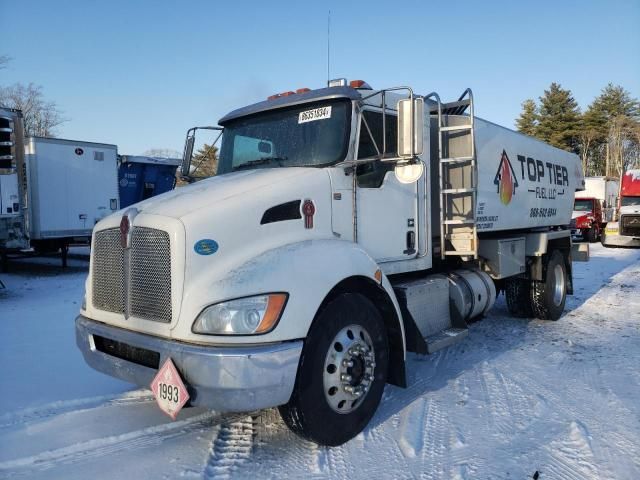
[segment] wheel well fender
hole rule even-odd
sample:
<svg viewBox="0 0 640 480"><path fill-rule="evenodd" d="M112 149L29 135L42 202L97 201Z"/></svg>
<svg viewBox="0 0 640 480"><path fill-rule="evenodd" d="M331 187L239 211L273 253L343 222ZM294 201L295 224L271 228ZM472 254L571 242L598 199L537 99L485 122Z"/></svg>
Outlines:
<svg viewBox="0 0 640 480"><path fill-rule="evenodd" d="M323 308L339 295L345 293L358 293L368 298L379 311L384 321L389 343L389 367L387 383L406 388L405 353L405 335L398 304L390 284L384 275L382 283L378 283L368 277L360 276L352 276L342 280L331 289L323 300L316 314L316 318Z"/></svg>
<svg viewBox="0 0 640 480"><path fill-rule="evenodd" d="M550 239L547 244L547 250L545 254L534 258L534 260L531 266L531 277L533 280L542 281L546 278L546 271L549 260L554 251L558 250L563 257L567 274L567 294L572 295L573 291L572 265L571 250L571 240L568 236L563 238Z"/></svg>

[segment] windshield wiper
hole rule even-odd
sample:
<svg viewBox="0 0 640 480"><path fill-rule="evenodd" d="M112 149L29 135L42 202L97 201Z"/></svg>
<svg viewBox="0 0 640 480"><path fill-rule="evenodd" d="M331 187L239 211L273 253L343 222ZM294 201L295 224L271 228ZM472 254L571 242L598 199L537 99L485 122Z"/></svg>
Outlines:
<svg viewBox="0 0 640 480"><path fill-rule="evenodd" d="M280 166L282 166L282 162L287 160L287 157L280 157L274 156L272 157L264 157L246 162L237 166L233 168L234 171L249 168L260 165L264 165L272 163L276 163Z"/></svg>

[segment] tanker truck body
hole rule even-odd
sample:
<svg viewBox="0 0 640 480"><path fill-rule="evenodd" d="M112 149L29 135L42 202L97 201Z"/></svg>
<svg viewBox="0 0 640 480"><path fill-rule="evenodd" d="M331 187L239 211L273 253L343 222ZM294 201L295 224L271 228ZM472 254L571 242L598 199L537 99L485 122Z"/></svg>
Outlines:
<svg viewBox="0 0 640 480"><path fill-rule="evenodd" d="M633 247L640 247L640 170L628 170L621 178L619 205L618 214L618 221L608 223L602 241L603 245L610 247L620 246Z"/></svg>
<svg viewBox="0 0 640 480"><path fill-rule="evenodd" d="M386 383L406 387L405 362L407 351L426 355L466 338L468 320L485 314L494 303L497 288L506 292L508 308L514 315L557 320L572 289L570 223L575 191L584 187L580 161L573 155L476 117L470 89L454 102L442 103L436 93L421 97L406 87L374 91L365 82L340 79L321 89L286 92L230 113L219 121L222 139L217 176L136 204L104 219L94 227L90 270L83 304L76 322L77 343L88 363L102 372L152 389L160 407L174 418L183 406L196 405L223 411L250 411L277 405L286 424L301 436L325 445L338 445L356 436L368 423L380 401ZM188 132L182 172L188 176L196 128Z"/></svg>

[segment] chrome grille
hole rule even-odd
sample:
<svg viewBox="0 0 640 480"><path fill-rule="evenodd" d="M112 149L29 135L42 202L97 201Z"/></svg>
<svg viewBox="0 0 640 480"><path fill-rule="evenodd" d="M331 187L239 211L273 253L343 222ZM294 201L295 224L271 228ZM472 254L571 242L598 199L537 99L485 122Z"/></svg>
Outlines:
<svg viewBox="0 0 640 480"><path fill-rule="evenodd" d="M124 313L125 304L124 297L124 250L121 246L119 229L115 228L101 231L96 233L94 242L93 257L93 266L92 305L98 309L118 313Z"/></svg>
<svg viewBox="0 0 640 480"><path fill-rule="evenodd" d="M170 322L172 317L171 294L171 258L168 232L142 227L134 227L132 235L131 249L130 292L129 297L130 307L130 315L151 320Z"/></svg>
<svg viewBox="0 0 640 480"><path fill-rule="evenodd" d="M622 216L620 221L621 225L620 233L624 236L640 236L640 215L628 214Z"/></svg>
<svg viewBox="0 0 640 480"><path fill-rule="evenodd" d="M160 230L143 227L133 227L130 250L123 249L120 242L120 232L118 228L103 230L95 234L93 257L93 285L92 303L95 308L105 311L125 314L126 317L133 316L149 320L170 323L172 318L171 291L171 265L170 242L168 233ZM124 267L129 263L129 268Z"/></svg>

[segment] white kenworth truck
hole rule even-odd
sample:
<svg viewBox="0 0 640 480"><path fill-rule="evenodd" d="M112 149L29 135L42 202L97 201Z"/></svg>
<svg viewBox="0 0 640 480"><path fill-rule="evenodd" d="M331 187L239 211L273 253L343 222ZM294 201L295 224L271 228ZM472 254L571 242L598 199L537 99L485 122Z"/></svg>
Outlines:
<svg viewBox="0 0 640 480"><path fill-rule="evenodd" d="M205 406L218 411L250 411L277 406L286 424L300 436L325 445L338 445L354 437L367 425L379 403L386 383L404 387L406 352L430 353L466 338L469 320L487 313L498 291L505 291L509 310L515 315L557 321L572 290L570 222L575 192L584 185L579 157L474 116L473 96L469 89L455 102L442 103L436 93L419 97L407 86L375 91L364 82L338 79L325 88L284 93L229 113L219 121L222 138L217 176L136 204L101 220L94 228L86 295L76 323L77 343L88 363L97 370L153 390L160 407L173 417L183 405ZM182 173L189 175L195 128L188 132Z"/></svg>

